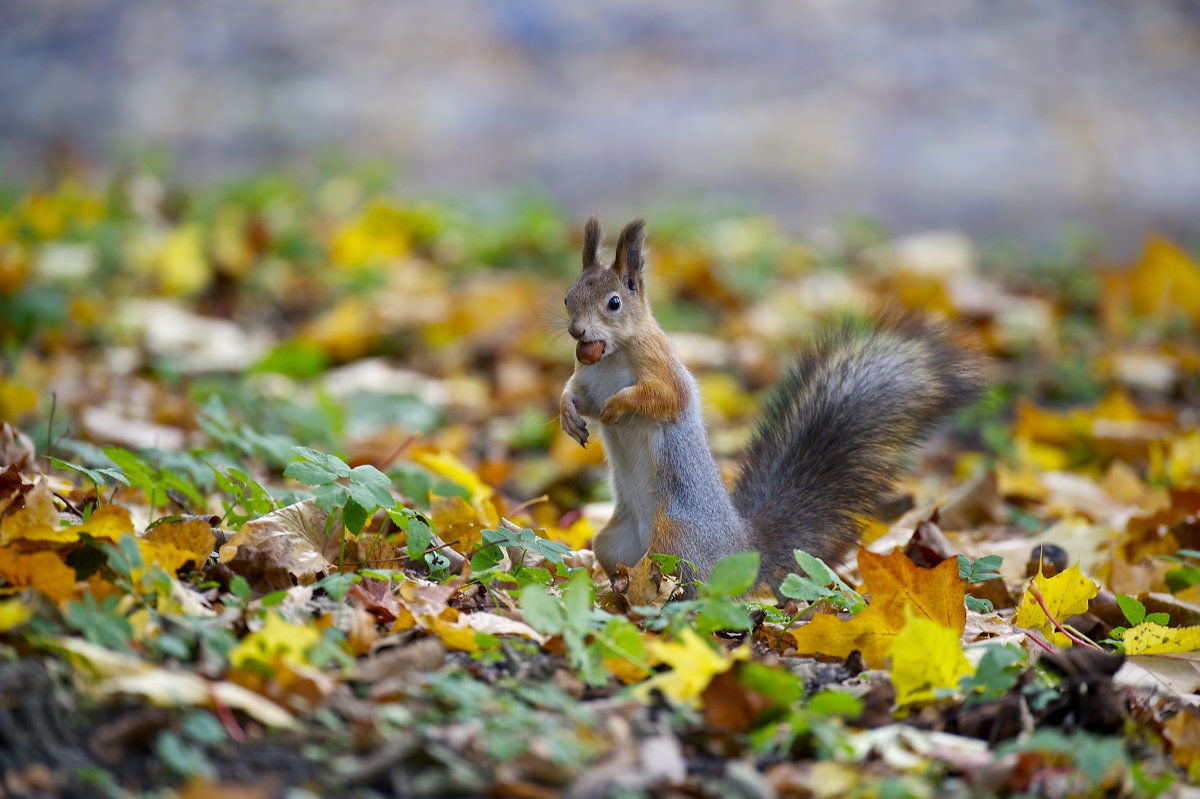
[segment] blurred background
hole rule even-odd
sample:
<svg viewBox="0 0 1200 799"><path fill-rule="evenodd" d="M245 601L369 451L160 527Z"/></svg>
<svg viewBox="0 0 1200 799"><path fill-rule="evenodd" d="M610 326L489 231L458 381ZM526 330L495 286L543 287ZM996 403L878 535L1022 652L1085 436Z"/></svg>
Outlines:
<svg viewBox="0 0 1200 799"><path fill-rule="evenodd" d="M1187 0L1116 2L811 0L801 3L634 2L572 3L531 0L298 3L225 0L183 4L144 0L17 0L0 4L0 163L8 183L33 181L68 162L95 170L122 167L152 151L187 181L218 181L270 167L306 167L321 159L380 163L406 192L485 204L503 201L515 188L544 195L576 219L593 212L619 218L686 203L693 215L737 210L767 214L790 231L808 236L855 216L873 220L893 234L944 228L1025 248L1045 247L1071 230L1084 230L1113 258L1132 255L1149 229L1194 245L1200 228L1200 6Z"/></svg>

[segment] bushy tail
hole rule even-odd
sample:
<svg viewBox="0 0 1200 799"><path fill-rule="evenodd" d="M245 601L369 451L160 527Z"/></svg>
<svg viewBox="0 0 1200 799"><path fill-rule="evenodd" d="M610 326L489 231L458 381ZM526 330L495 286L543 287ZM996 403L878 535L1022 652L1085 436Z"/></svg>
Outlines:
<svg viewBox="0 0 1200 799"><path fill-rule="evenodd" d="M980 362L951 343L942 329L908 316L875 323L850 319L825 333L816 343L805 348L768 403L763 418L744 454L742 470L732 493L733 503L749 524L765 565L782 572L761 575L776 585L790 569L792 549L800 548L826 560L840 560L860 539L860 517L871 514L902 469L905 455L947 415L971 402L980 390Z"/></svg>

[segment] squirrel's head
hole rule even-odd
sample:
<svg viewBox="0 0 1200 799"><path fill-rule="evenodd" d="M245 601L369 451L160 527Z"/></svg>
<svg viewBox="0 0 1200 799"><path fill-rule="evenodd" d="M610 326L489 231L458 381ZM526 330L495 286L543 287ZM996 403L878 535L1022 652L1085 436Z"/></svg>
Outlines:
<svg viewBox="0 0 1200 799"><path fill-rule="evenodd" d="M582 253L582 273L566 295L565 302L569 316L568 331L577 342L576 357L581 363L592 364L615 351L639 332L650 315L649 305L645 297L643 275L645 259L644 246L644 221L639 218L626 225L619 236L613 264L606 266L601 263L600 250L602 235L598 221L593 217L586 223Z"/></svg>

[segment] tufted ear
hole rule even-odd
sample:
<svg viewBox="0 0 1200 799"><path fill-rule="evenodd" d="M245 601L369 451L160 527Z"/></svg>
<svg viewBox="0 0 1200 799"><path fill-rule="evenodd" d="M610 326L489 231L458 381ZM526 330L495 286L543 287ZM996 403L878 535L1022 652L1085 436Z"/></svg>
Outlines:
<svg viewBox="0 0 1200 799"><path fill-rule="evenodd" d="M602 230L596 217L592 217L586 222L582 252L582 263L584 271L600 267L599 250L602 239Z"/></svg>
<svg viewBox="0 0 1200 799"><path fill-rule="evenodd" d="M621 280L630 290L640 292L642 288L642 275L644 264L644 242L645 222L641 219L636 219L627 224L620 234L617 245L614 269Z"/></svg>

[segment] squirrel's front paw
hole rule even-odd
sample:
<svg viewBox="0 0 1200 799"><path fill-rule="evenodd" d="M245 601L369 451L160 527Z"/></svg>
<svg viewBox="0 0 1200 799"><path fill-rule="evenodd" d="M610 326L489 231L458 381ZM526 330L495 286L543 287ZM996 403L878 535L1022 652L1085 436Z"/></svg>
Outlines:
<svg viewBox="0 0 1200 799"><path fill-rule="evenodd" d="M586 422L578 410L575 400L571 397L563 397L560 406L560 425L562 429L582 446L586 447L589 435Z"/></svg>
<svg viewBox="0 0 1200 799"><path fill-rule="evenodd" d="M614 402L617 398L615 395L607 400L601 409L600 418L601 422L607 425L613 425L619 422L620 420L628 411L620 402Z"/></svg>

